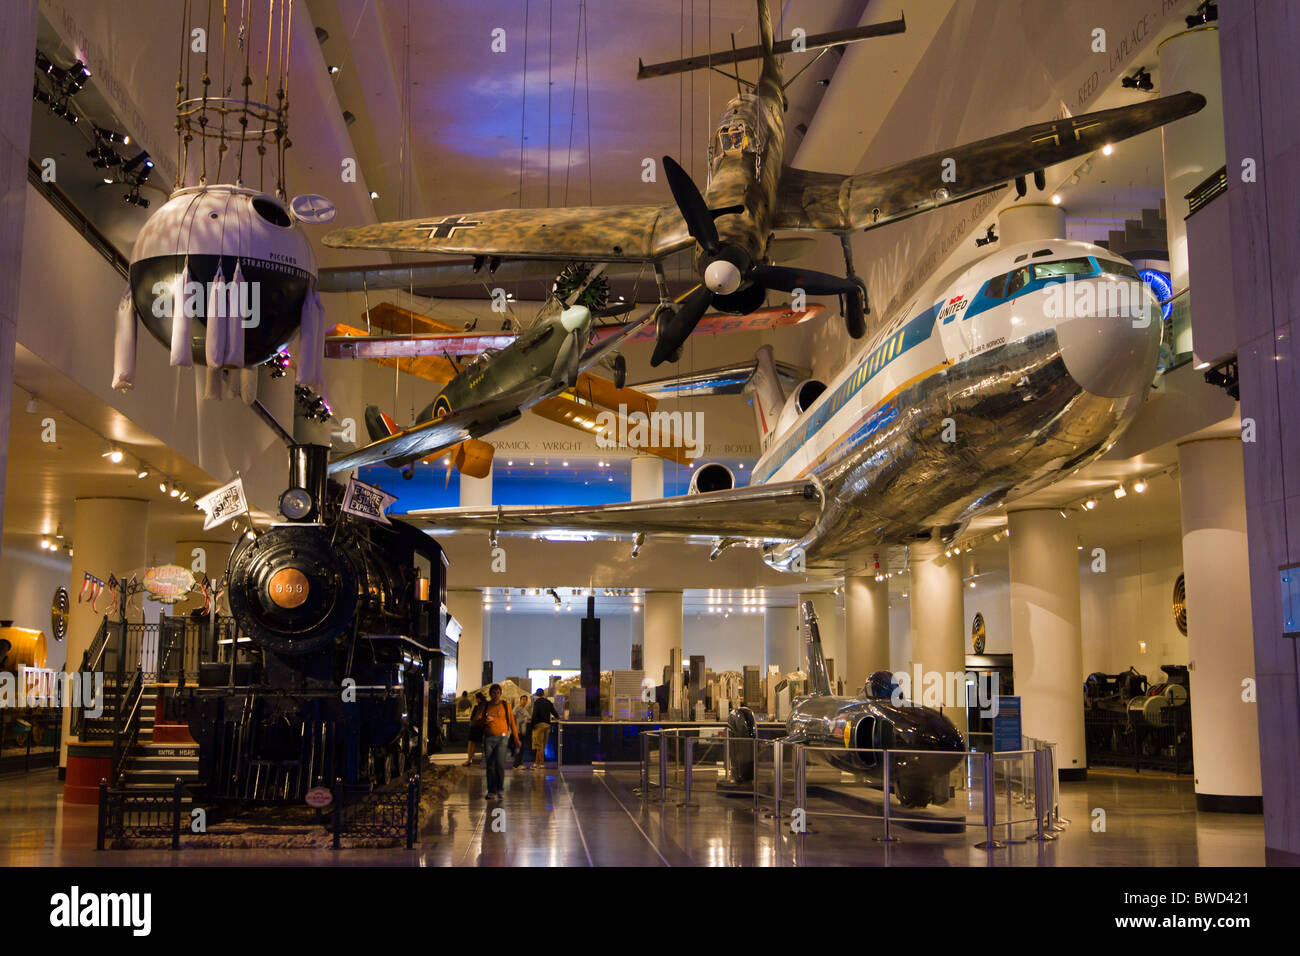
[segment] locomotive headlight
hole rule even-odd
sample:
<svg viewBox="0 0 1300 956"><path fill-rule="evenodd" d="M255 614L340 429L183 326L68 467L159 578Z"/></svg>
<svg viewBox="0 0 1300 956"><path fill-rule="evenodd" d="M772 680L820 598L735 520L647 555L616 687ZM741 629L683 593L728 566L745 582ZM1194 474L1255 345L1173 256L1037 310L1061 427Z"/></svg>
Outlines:
<svg viewBox="0 0 1300 956"><path fill-rule="evenodd" d="M279 500L279 510L287 518L291 520L302 520L310 514L314 504L311 494L303 488L291 488L282 493Z"/></svg>
<svg viewBox="0 0 1300 956"><path fill-rule="evenodd" d="M305 574L296 568L284 567L275 572L270 578L267 584L268 597L276 606L287 609L299 607L306 601L310 590L310 584Z"/></svg>

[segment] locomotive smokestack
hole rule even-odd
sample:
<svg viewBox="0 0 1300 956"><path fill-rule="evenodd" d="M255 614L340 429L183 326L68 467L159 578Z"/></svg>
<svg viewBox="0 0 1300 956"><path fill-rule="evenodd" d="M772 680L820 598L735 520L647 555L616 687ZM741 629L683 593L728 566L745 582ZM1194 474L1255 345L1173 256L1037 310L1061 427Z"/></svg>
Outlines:
<svg viewBox="0 0 1300 956"><path fill-rule="evenodd" d="M327 488L329 446L316 444L296 444L291 446L289 456L290 460L289 489L304 489L311 496L312 506L309 512L301 518L291 519L303 521L321 521Z"/></svg>

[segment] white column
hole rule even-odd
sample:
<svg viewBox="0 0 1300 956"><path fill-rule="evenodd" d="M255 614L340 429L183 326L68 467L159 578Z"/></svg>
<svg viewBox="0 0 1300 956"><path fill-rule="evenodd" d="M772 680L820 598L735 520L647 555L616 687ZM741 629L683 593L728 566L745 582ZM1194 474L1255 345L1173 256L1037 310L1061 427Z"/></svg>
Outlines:
<svg viewBox="0 0 1300 956"><path fill-rule="evenodd" d="M459 499L461 507L490 507L492 503L492 494L493 472L490 468L487 475L481 479L474 478L463 474L459 475Z"/></svg>
<svg viewBox="0 0 1300 956"><path fill-rule="evenodd" d="M798 608L791 606L770 606L765 609L764 620L764 642L765 650L763 671L765 676L768 667L775 665L780 667L781 674L803 667L799 614Z"/></svg>
<svg viewBox="0 0 1300 956"><path fill-rule="evenodd" d="M1188 259L1185 218L1188 213L1186 194L1225 164L1224 116L1220 74L1219 36L1217 27L1205 26L1177 34L1164 41L1158 50L1161 91L1165 95L1190 90L1204 95L1207 104L1199 111L1162 128L1167 229L1171 282L1175 293L1188 287ZM1190 351L1190 343L1177 342L1176 351Z"/></svg>
<svg viewBox="0 0 1300 956"><path fill-rule="evenodd" d="M481 674L484 655L486 617L483 612L482 595L478 590L449 590L447 595L448 609L451 614L462 627L458 645L457 670L457 695L463 691L475 691L481 686Z"/></svg>
<svg viewBox="0 0 1300 956"><path fill-rule="evenodd" d="M954 682L952 675L965 672L964 596L962 589L960 557L945 558L944 545L933 542L918 542L909 546L911 572L910 603L912 630L912 674L936 674L931 680L941 679L944 687L943 712L958 729L966 732L965 696L948 693ZM911 697L918 702L924 702L924 683L911 687Z"/></svg>
<svg viewBox="0 0 1300 956"><path fill-rule="evenodd" d="M860 692L871 672L890 669L889 580L877 581L875 570L861 575L845 576L845 636L846 658L843 670L846 693L851 695ZM888 570L882 559L878 573L883 573Z"/></svg>
<svg viewBox="0 0 1300 956"><path fill-rule="evenodd" d="M680 654L682 649L683 627L683 597L681 591L647 591L645 595L644 622L644 644L645 674L659 684L663 681L664 668L670 664L671 651L676 650Z"/></svg>
<svg viewBox="0 0 1300 956"><path fill-rule="evenodd" d="M1243 681L1255 679L1252 609L1241 440L1235 437L1191 441L1178 445L1184 570L1187 600L1189 674L1196 798L1198 809L1210 811L1263 812L1256 702L1243 700Z"/></svg>
<svg viewBox="0 0 1300 956"><path fill-rule="evenodd" d="M1010 245L1037 239L1066 238L1065 211L1062 207L1048 203L1022 203L1004 209L998 216L998 229L999 245L1004 248Z"/></svg>
<svg viewBox="0 0 1300 956"><path fill-rule="evenodd" d="M664 497L663 482L663 459L653 456L638 454L631 459L631 501L651 500Z"/></svg>
<svg viewBox="0 0 1300 956"><path fill-rule="evenodd" d="M116 614L106 588L97 602L98 611L92 610L90 602L77 601L86 572L106 582L111 574L122 580L146 564L149 503L142 498L76 498L70 533L75 543L69 587L71 599L67 636L66 669L70 672L77 670L106 612ZM72 709L64 708L64 732L61 762L66 762L68 734Z"/></svg>
<svg viewBox="0 0 1300 956"><path fill-rule="evenodd" d="M1021 699L1023 734L1056 743L1061 779L1081 779L1087 770L1081 690L1083 678L1079 568L1076 535L1057 509L1037 509L1009 512L1010 605L1015 692Z"/></svg>

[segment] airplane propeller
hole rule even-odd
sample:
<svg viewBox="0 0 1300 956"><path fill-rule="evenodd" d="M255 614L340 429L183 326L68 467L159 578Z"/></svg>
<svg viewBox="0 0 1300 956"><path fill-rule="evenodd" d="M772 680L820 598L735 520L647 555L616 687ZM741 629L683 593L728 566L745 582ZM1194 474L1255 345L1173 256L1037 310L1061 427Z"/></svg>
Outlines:
<svg viewBox="0 0 1300 956"><path fill-rule="evenodd" d="M662 160L670 189L690 235L700 246L704 254L703 283L688 294L672 317L662 324L651 363L655 367L677 353L711 304L727 311L747 312L761 307L764 289L791 292L799 288L812 295L837 295L842 297L847 328L852 337L861 338L866 332L864 300L859 284L853 280L819 272L755 263L744 249L733 243L721 243L714 220L719 216L743 212L742 204L710 209L698 188L685 170L669 156Z"/></svg>

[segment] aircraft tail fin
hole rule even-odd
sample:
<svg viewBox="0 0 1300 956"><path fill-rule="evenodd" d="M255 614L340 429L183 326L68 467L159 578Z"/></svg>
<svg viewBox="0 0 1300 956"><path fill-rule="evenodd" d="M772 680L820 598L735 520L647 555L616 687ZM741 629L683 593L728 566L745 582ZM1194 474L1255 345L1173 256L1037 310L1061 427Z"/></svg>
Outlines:
<svg viewBox="0 0 1300 956"><path fill-rule="evenodd" d="M817 617L811 600L802 602L810 693L815 696L829 696L831 691L828 671L823 653Z"/></svg>
<svg viewBox="0 0 1300 956"><path fill-rule="evenodd" d="M775 56L774 39L768 0L757 0L760 47L764 71L772 71L779 84L781 73Z"/></svg>
<svg viewBox="0 0 1300 956"><path fill-rule="evenodd" d="M373 442L388 437L400 430L395 421L377 406L371 405L366 407L365 416L365 424L370 438Z"/></svg>
<svg viewBox="0 0 1300 956"><path fill-rule="evenodd" d="M751 403L754 409L755 421L760 440L760 450L765 453L775 436L775 428L786 398L774 359L772 346L764 345L756 352L755 367L744 391L751 395Z"/></svg>

